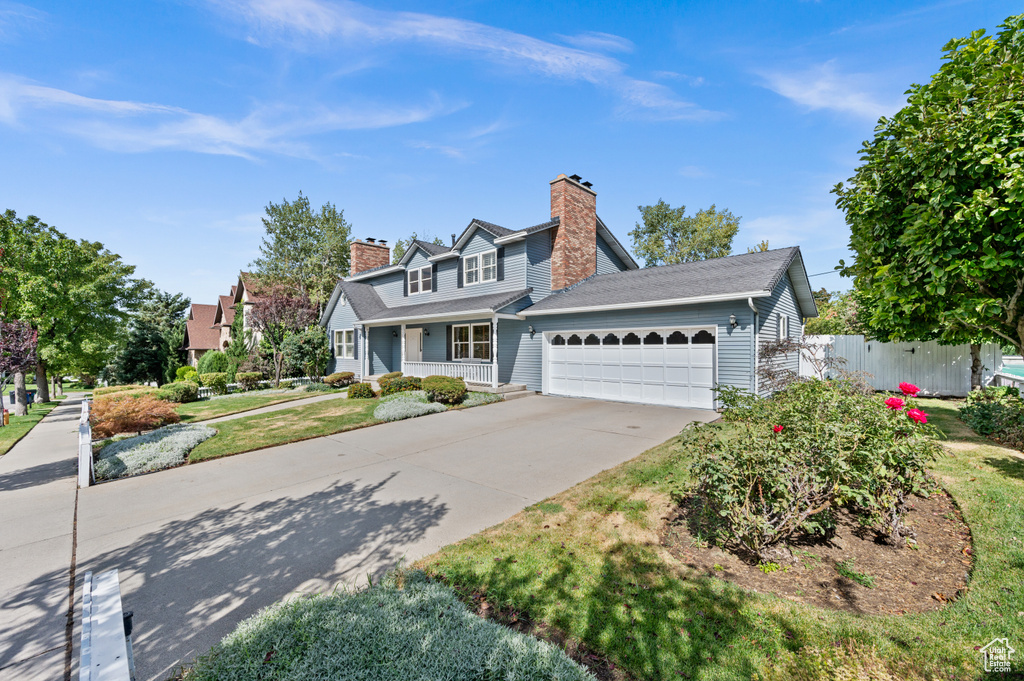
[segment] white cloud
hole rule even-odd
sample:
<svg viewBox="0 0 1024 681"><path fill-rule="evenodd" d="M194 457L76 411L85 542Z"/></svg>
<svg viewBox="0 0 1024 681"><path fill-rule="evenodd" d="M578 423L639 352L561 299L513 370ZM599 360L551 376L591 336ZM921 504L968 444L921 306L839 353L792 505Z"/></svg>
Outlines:
<svg viewBox="0 0 1024 681"><path fill-rule="evenodd" d="M23 31L26 27L36 25L42 22L46 15L42 12L26 5L18 3L0 1L0 41L10 40Z"/></svg>
<svg viewBox="0 0 1024 681"><path fill-rule="evenodd" d="M873 78L865 74L843 74L838 71L833 60L802 71L783 72L779 71L761 73L767 88L809 110L830 110L874 121L881 116L894 114L902 105L897 101L884 101L871 91Z"/></svg>
<svg viewBox="0 0 1024 681"><path fill-rule="evenodd" d="M175 149L252 158L256 152L271 152L309 158L312 153L300 138L313 134L343 130L362 130L401 126L423 121L457 110L463 104L445 104L436 94L421 104L402 106L385 106L370 102L360 106L331 107L261 106L241 119L232 120L166 105L86 97L63 90L34 84L0 73L0 122L13 126L24 126L29 118L34 126L50 126L68 134L84 138L99 147L117 151L138 152L160 149ZM39 116L40 112L57 114L49 117ZM32 117L21 115L32 110Z"/></svg>
<svg viewBox="0 0 1024 681"><path fill-rule="evenodd" d="M642 112L647 117L666 119L704 119L714 115L692 103L684 101L667 87L634 79L625 75L626 65L618 60L588 49L559 45L511 31L471 21L419 13L381 11L345 0L209 0L211 5L250 24L261 38L286 41L297 49L309 49L312 40L320 47L401 42L418 43L445 50L467 52L496 63L521 67L551 77L583 81L612 91L620 97L620 112ZM587 33L572 39L593 49L600 42L600 49L608 50L613 46L620 51L632 43L611 34Z"/></svg>
<svg viewBox="0 0 1024 681"><path fill-rule="evenodd" d="M632 52L635 46L633 42L623 37L601 32L586 32L573 36L558 35L561 40L579 49L609 52Z"/></svg>

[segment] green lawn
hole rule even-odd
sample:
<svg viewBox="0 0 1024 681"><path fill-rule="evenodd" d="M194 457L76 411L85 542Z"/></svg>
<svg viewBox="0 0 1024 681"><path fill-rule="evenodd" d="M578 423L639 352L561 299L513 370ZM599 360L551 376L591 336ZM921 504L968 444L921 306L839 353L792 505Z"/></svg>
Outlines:
<svg viewBox="0 0 1024 681"><path fill-rule="evenodd" d="M33 405L27 416L10 416L10 425L6 427L0 427L0 455L5 454L40 421L58 405L57 401ZM64 399L62 395L59 399Z"/></svg>
<svg viewBox="0 0 1024 681"><path fill-rule="evenodd" d="M189 464L201 461L327 435L379 423L373 416L374 408L380 403L376 400L362 399L338 399L319 402L268 413L239 418L210 425L218 430L218 434L196 447L189 456Z"/></svg>
<svg viewBox="0 0 1024 681"><path fill-rule="evenodd" d="M214 418L249 411L263 407L295 400L321 396L328 393L310 393L300 390L287 393L248 395L244 393L216 399L203 400L180 405L176 410L183 422L196 422ZM343 396L338 392L337 397Z"/></svg>
<svg viewBox="0 0 1024 681"><path fill-rule="evenodd" d="M946 454L932 466L933 473L957 500L974 535L976 560L967 594L941 611L907 616L862 616L817 608L738 588L725 581L693 572L670 557L658 542L658 531L670 506L669 481L685 477L690 455L673 439L468 539L445 548L416 564L459 589L468 598L485 595L488 601L554 627L608 658L635 679L855 679L977 679L983 675L977 648L1000 636L1024 643L1024 459L973 434L956 418L956 403L920 399L922 407L948 436Z"/></svg>

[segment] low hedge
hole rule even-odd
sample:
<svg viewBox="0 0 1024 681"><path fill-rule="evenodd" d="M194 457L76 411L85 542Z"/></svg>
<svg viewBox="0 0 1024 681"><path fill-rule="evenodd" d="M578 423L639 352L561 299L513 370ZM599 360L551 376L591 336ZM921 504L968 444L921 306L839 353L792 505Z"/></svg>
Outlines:
<svg viewBox="0 0 1024 681"><path fill-rule="evenodd" d="M305 392L335 392L335 388L319 381L314 383L310 383L304 387Z"/></svg>
<svg viewBox="0 0 1024 681"><path fill-rule="evenodd" d="M193 381L183 380L161 386L160 390L156 393L158 398L167 401L179 403L188 403L198 400L199 394L199 384Z"/></svg>
<svg viewBox="0 0 1024 681"><path fill-rule="evenodd" d="M212 389L214 393L220 395L227 394L228 376L227 372L213 372L199 375L204 387L208 387Z"/></svg>
<svg viewBox="0 0 1024 681"><path fill-rule="evenodd" d="M235 378L235 380L244 391L249 391L257 389L263 378L262 372L237 372Z"/></svg>
<svg viewBox="0 0 1024 681"><path fill-rule="evenodd" d="M337 372L324 377L323 382L328 385L334 387L340 387L348 385L354 382L354 372Z"/></svg>
<svg viewBox="0 0 1024 681"><path fill-rule="evenodd" d="M377 396L369 383L356 383L349 388L348 393L348 397L354 399L372 399Z"/></svg>
<svg viewBox="0 0 1024 681"><path fill-rule="evenodd" d="M432 401L447 404L459 404L467 393L467 388L463 379L436 375L424 378L421 382L422 389L426 392Z"/></svg>
<svg viewBox="0 0 1024 681"><path fill-rule="evenodd" d="M381 381L381 396L386 396L408 391L421 390L421 378L410 376L402 376L390 380L385 383Z"/></svg>

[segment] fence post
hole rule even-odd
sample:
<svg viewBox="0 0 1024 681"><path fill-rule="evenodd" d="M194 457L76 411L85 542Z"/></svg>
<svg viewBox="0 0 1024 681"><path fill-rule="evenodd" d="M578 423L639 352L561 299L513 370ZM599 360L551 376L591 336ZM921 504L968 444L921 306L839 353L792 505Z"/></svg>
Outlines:
<svg viewBox="0 0 1024 681"><path fill-rule="evenodd" d="M78 486L82 488L90 486L93 476L92 435L90 420L90 404L88 400L83 400L79 429L78 474Z"/></svg>

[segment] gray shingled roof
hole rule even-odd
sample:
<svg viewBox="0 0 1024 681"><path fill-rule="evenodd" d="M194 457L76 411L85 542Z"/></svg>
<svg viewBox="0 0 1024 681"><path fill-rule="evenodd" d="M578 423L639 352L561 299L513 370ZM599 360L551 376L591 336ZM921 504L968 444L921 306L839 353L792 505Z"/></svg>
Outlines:
<svg viewBox="0 0 1024 681"><path fill-rule="evenodd" d="M409 319L477 311L496 311L530 294L533 289L529 288L486 295L389 307L381 299L371 284L341 280L338 285L361 322L371 322L376 320ZM332 300L320 324L325 324L328 317L332 313L336 297L332 295Z"/></svg>
<svg viewBox="0 0 1024 681"><path fill-rule="evenodd" d="M475 218L471 221L470 226L475 223L476 224L497 237L503 237L512 234L517 230L512 230L484 221Z"/></svg>
<svg viewBox="0 0 1024 681"><path fill-rule="evenodd" d="M439 245L429 242L423 241L415 238L412 242L421 248L430 256L438 255L450 251L452 247Z"/></svg>
<svg viewBox="0 0 1024 681"><path fill-rule="evenodd" d="M800 254L798 246L762 252L738 255L695 262L633 270L594 276L572 287L549 296L520 313L526 315L543 311L641 303L711 296L719 296L772 290L792 263Z"/></svg>

